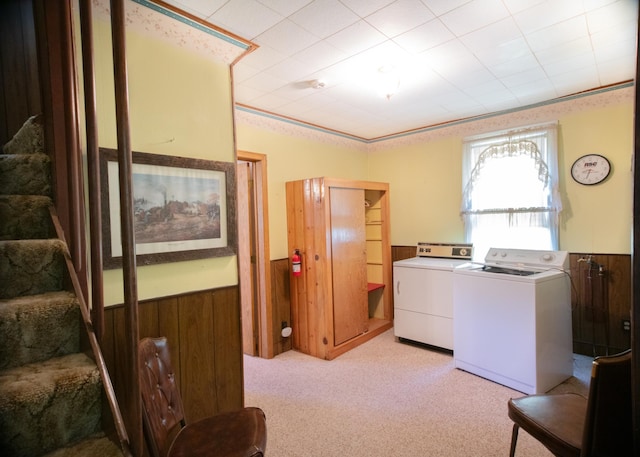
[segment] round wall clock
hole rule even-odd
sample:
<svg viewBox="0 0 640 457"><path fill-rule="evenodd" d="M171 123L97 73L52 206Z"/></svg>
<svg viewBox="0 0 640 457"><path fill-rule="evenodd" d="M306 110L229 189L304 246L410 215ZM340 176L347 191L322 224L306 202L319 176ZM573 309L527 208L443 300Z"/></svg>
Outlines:
<svg viewBox="0 0 640 457"><path fill-rule="evenodd" d="M605 180L611 172L611 166L609 160L604 156L597 154L587 154L577 159L573 164L571 168L571 177L577 182L584 185L595 185Z"/></svg>

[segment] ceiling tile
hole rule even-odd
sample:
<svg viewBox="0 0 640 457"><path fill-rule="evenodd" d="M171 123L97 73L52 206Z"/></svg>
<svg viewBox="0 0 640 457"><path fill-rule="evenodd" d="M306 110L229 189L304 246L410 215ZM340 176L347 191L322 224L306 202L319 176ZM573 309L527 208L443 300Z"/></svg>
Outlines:
<svg viewBox="0 0 640 457"><path fill-rule="evenodd" d="M447 80L467 93L475 87L482 84L488 84L494 82L498 85L502 86L502 84L496 81L493 75L486 68L480 68L475 70L458 72L447 76Z"/></svg>
<svg viewBox="0 0 640 457"><path fill-rule="evenodd" d="M312 34L290 20L286 19L270 29L258 36L255 40L258 44L268 46L283 54L290 56L312 45L320 40L318 37Z"/></svg>
<svg viewBox="0 0 640 457"><path fill-rule="evenodd" d="M534 52L551 48L561 45L569 41L574 41L578 38L584 37L588 37L589 33L585 16L581 15L555 24L527 35L527 40L531 48Z"/></svg>
<svg viewBox="0 0 640 457"><path fill-rule="evenodd" d="M637 25L638 13L638 2L635 0L618 0L618 1L589 12L586 15L590 33L595 33L620 26L627 28L632 28L635 22Z"/></svg>
<svg viewBox="0 0 640 457"><path fill-rule="evenodd" d="M588 54L592 54L593 50L590 39L587 37L583 37L572 41L559 44L554 47L535 52L535 56L542 65L546 67L557 62L567 61L577 55Z"/></svg>
<svg viewBox="0 0 640 457"><path fill-rule="evenodd" d="M283 97L277 95L272 92L270 92L254 100L254 102L258 103L262 106L264 110L269 111L274 111L281 107L281 106L289 104L291 101Z"/></svg>
<svg viewBox="0 0 640 457"><path fill-rule="evenodd" d="M289 58L275 65L264 71L265 74L278 78L284 81L290 81L297 82L302 80L312 72L307 64L296 58Z"/></svg>
<svg viewBox="0 0 640 457"><path fill-rule="evenodd" d="M284 17L255 0L231 0L209 17L208 19L229 31L241 37L251 40L284 19Z"/></svg>
<svg viewBox="0 0 640 457"><path fill-rule="evenodd" d="M514 20L510 16L464 35L460 39L469 49L475 52L485 49L494 49L503 43L522 38L522 35Z"/></svg>
<svg viewBox="0 0 640 457"><path fill-rule="evenodd" d="M526 55L516 58L488 67L489 71L498 78L502 80L502 79L528 71L543 71L538 61L531 52Z"/></svg>
<svg viewBox="0 0 640 457"><path fill-rule="evenodd" d="M342 51L351 54L356 54L375 46L386 40L387 38L364 20L361 20L327 38L326 41Z"/></svg>
<svg viewBox="0 0 640 457"><path fill-rule="evenodd" d="M628 64L629 60L627 57L607 60L601 65L598 65L598 72L600 76L600 83L605 86L617 83L621 81L630 81L634 80L636 76L634 70L630 68Z"/></svg>
<svg viewBox="0 0 640 457"><path fill-rule="evenodd" d="M395 37L394 41L411 53L416 54L456 38L444 25L440 20L435 19Z"/></svg>
<svg viewBox="0 0 640 457"><path fill-rule="evenodd" d="M245 85L237 87L234 91L234 95L236 103L249 104L253 104L255 100L264 95L265 95L265 91L255 89Z"/></svg>
<svg viewBox="0 0 640 457"><path fill-rule="evenodd" d="M294 57L304 66L305 74L309 74L333 65L349 57L348 54L341 51L325 41L320 41L313 45L296 54Z"/></svg>
<svg viewBox="0 0 640 457"><path fill-rule="evenodd" d="M342 3L358 15L363 18L383 8L392 3L395 0L341 0Z"/></svg>
<svg viewBox="0 0 640 457"><path fill-rule="evenodd" d="M478 69L483 67L475 56L458 40L452 40L423 52L419 55L425 59L433 69L441 75L454 75L462 71L468 71L471 69Z"/></svg>
<svg viewBox="0 0 640 457"><path fill-rule="evenodd" d="M504 64L508 65L513 61L523 58L534 57L525 39L523 37L514 40L503 42L492 48L485 48L477 51L473 54L486 66L492 68Z"/></svg>
<svg viewBox="0 0 640 457"><path fill-rule="evenodd" d="M545 2L547 0L503 0L505 5L512 15L522 11L533 7L537 5Z"/></svg>
<svg viewBox="0 0 640 457"><path fill-rule="evenodd" d="M502 77L500 79L505 86L510 89L516 88L519 86L536 82L541 80L548 79L541 67L536 65L536 66L525 70Z"/></svg>
<svg viewBox="0 0 640 457"><path fill-rule="evenodd" d="M468 3L439 17L449 29L459 37L465 34L484 27L507 17L509 13L501 0L473 0Z"/></svg>
<svg viewBox="0 0 640 457"><path fill-rule="evenodd" d="M623 57L628 60L632 60L636 50L636 37L631 33L622 35L605 32L594 34L591 38L591 42L593 46L594 54L598 61L605 61L611 59L615 59Z"/></svg>
<svg viewBox="0 0 640 457"><path fill-rule="evenodd" d="M589 52L590 53L583 53L574 55L570 57L547 64L544 67L545 71L550 78L560 74L571 72L578 74L582 74L583 72L592 71L595 73L596 68L595 63L595 59L593 53Z"/></svg>
<svg viewBox="0 0 640 457"><path fill-rule="evenodd" d="M600 82L596 71L590 69L583 71L571 71L550 76L550 79L556 89L557 93L561 96L573 94L584 90L588 90L590 87L599 86Z"/></svg>
<svg viewBox="0 0 640 457"><path fill-rule="evenodd" d="M583 3L581 1L569 0L549 0L535 5L514 15L516 21L523 33L528 34L564 21L584 13Z"/></svg>
<svg viewBox="0 0 640 457"><path fill-rule="evenodd" d="M550 99L558 96L553 85L548 77L545 74L542 78L530 81L526 83L511 87L510 88L511 92L522 101L526 98L531 100L531 97L537 97L534 102L544 100L543 96L549 96ZM540 95L541 91L544 95Z"/></svg>
<svg viewBox="0 0 640 457"><path fill-rule="evenodd" d="M366 17L366 21L388 37L392 38L436 18L420 0L398 0L390 5Z"/></svg>
<svg viewBox="0 0 640 457"><path fill-rule="evenodd" d="M283 16L288 16L301 9L305 6L312 2L314 0L258 0L259 2ZM203 1L209 1L207 0L200 0Z"/></svg>
<svg viewBox="0 0 640 457"><path fill-rule="evenodd" d="M277 51L266 45L262 45L241 60L236 66L248 65L262 71L286 59L287 56Z"/></svg>
<svg viewBox="0 0 640 457"><path fill-rule="evenodd" d="M268 93L281 87L286 85L288 82L287 80L275 77L270 75L263 72L253 77L249 78L243 82L243 86L249 87L255 89Z"/></svg>
<svg viewBox="0 0 640 457"><path fill-rule="evenodd" d="M325 38L341 30L358 21L360 18L350 10L344 6L337 0L315 0L288 18L306 30L321 38Z"/></svg>
<svg viewBox="0 0 640 457"><path fill-rule="evenodd" d="M461 6L467 4L472 0L422 0L425 5L438 17Z"/></svg>

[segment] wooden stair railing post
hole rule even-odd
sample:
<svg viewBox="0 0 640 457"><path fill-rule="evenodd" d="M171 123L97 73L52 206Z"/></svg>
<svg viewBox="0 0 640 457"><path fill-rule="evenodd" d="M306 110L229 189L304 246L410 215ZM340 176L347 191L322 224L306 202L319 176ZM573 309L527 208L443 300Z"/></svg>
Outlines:
<svg viewBox="0 0 640 457"><path fill-rule="evenodd" d="M92 11L92 0L80 0L79 4L83 73L85 119L86 125L89 195L91 279L91 325L86 325L92 329L95 337L90 339L91 343L97 345L98 358L98 365L104 373L105 392L115 424L116 431L124 456L131 456L131 449L128 435L111 380L100 348L102 344L104 331L104 294L102 243L102 220L100 195L101 183L99 165L99 150L96 101L94 57ZM85 303L84 309L88 315L88 308Z"/></svg>
<svg viewBox="0 0 640 457"><path fill-rule="evenodd" d="M129 114L128 77L126 59L125 20L124 0L111 0L111 21L113 50L115 95L120 195L121 232L123 254L122 259L125 313L125 348L127 389L122 389L126 407L125 420L129 433L134 454L141 457L143 450L142 415L137 357L139 335L135 240L133 228L132 160L129 125Z"/></svg>
<svg viewBox="0 0 640 457"><path fill-rule="evenodd" d="M81 0L79 4L83 71L84 99L86 130L88 173L89 177L88 181L90 238L90 254L92 322L98 342L101 343L104 331L104 303L103 294L104 290L103 275L101 201L100 196L101 182L99 166L99 149L97 121L94 57L92 17L92 7L91 0Z"/></svg>

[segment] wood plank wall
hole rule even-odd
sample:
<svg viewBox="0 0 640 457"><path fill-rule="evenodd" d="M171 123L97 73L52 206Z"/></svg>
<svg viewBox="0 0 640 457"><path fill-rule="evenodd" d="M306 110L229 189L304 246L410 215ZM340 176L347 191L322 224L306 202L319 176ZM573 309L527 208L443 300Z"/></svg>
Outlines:
<svg viewBox="0 0 640 457"><path fill-rule="evenodd" d="M570 253L570 265L572 284L573 349L575 353L590 356L613 354L629 348L631 343L630 339L631 331L623 329L623 320L629 320L631 307L631 256L615 254L591 254L591 265L586 262L590 254L586 253ZM414 257L416 253L416 246L392 246L392 261ZM600 264L604 268L600 274Z"/></svg>
<svg viewBox="0 0 640 457"><path fill-rule="evenodd" d="M163 336L167 337L177 381L181 391L188 421L194 421L216 413L241 408L244 403L242 347L238 287L234 286L139 302L140 338ZM102 347L115 390L117 394L127 388L123 381L123 357L120 343L124 338L124 306L115 306L105 309L105 331Z"/></svg>
<svg viewBox="0 0 640 457"><path fill-rule="evenodd" d="M601 254L591 255L591 263L587 263L590 253L572 253L570 257L573 288L572 293L572 305L574 352L590 356L613 354L629 348L631 343L630 319L631 305L631 286L632 276L630 255L613 255ZM624 328L623 321L629 321L629 329Z"/></svg>
<svg viewBox="0 0 640 457"><path fill-rule="evenodd" d="M36 37L33 12L33 5L31 0L3 0L0 4L0 146L4 145L19 129L29 117L42 112L37 60Z"/></svg>

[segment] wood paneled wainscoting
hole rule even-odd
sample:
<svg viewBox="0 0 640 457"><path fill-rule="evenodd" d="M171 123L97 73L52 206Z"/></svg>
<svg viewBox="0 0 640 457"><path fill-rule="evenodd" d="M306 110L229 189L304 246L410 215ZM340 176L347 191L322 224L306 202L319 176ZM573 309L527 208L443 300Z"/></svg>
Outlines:
<svg viewBox="0 0 640 457"><path fill-rule="evenodd" d="M630 348L631 331L630 326L632 272L630 255L571 253L572 303L574 353L592 356L614 354Z"/></svg>
<svg viewBox="0 0 640 457"><path fill-rule="evenodd" d="M194 421L216 413L241 408L243 404L243 368L238 286L232 286L139 302L139 318L140 338L163 336L167 337L178 384L181 391L188 421ZM126 391L122 345L124 338L124 309L122 305L105 308L105 331L102 346L107 364L118 399Z"/></svg>
<svg viewBox="0 0 640 457"><path fill-rule="evenodd" d="M631 273L631 255L611 254L570 253L570 263L572 290L573 351L578 354L590 356L614 354L630 347L630 327L625 327L625 321L630 323L632 271ZM392 246L392 257L393 261L414 257L416 253L416 246Z"/></svg>

